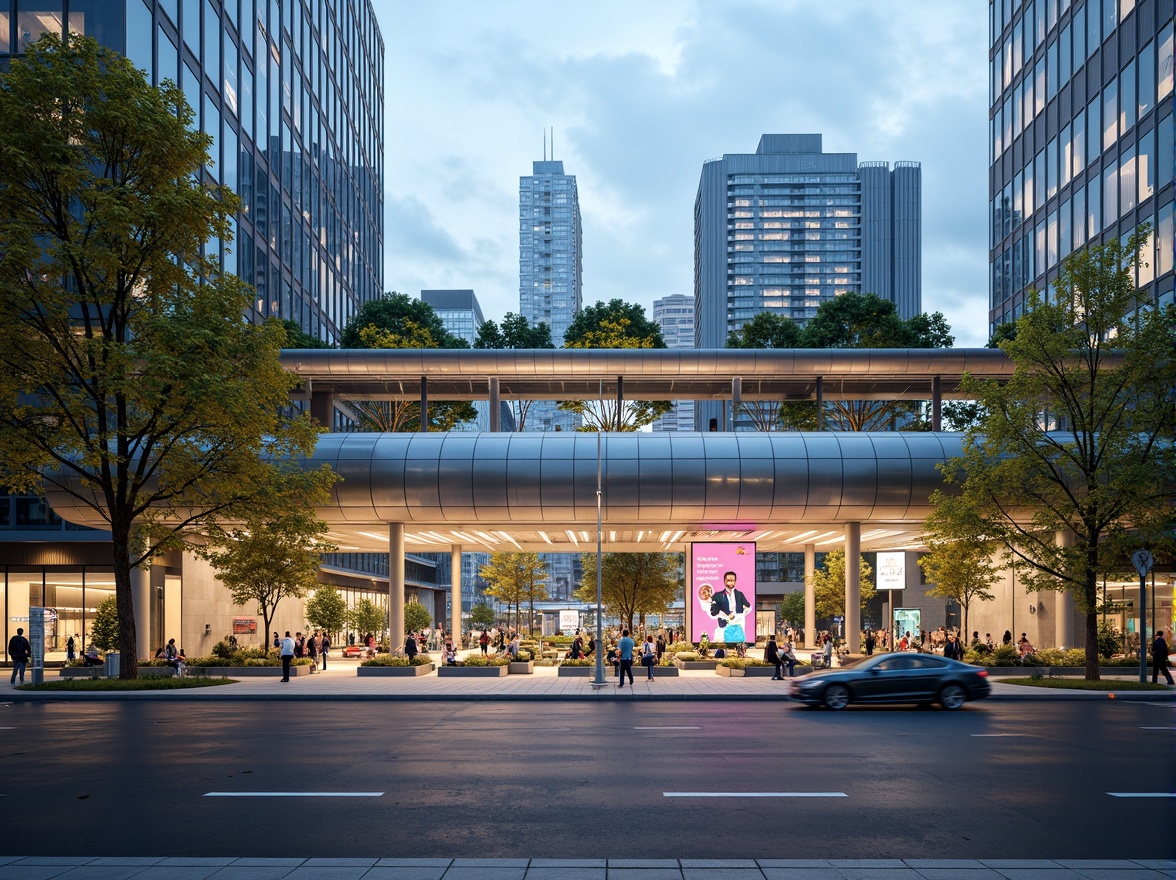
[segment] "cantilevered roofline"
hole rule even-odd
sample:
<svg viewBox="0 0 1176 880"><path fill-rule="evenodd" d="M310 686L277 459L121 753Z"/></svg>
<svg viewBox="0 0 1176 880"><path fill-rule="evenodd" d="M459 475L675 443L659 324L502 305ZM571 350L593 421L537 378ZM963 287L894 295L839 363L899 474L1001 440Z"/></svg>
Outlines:
<svg viewBox="0 0 1176 880"><path fill-rule="evenodd" d="M341 395L367 399L417 400L425 383L429 399L490 399L490 380L495 379L502 399L590 399L600 395L616 397L620 378L625 399L707 400L732 398L732 380L739 379L742 400L774 400L845 399L928 400L936 393L943 398L957 398L963 374L1006 381L1015 368L1001 349L785 349L503 350L378 349L346 350L288 349L281 353L282 366L303 378L303 394Z"/></svg>

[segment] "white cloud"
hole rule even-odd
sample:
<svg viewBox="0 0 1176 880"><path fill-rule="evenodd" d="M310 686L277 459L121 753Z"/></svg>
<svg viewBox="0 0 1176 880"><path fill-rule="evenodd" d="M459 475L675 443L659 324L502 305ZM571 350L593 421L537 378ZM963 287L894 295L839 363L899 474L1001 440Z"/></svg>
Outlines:
<svg viewBox="0 0 1176 880"><path fill-rule="evenodd" d="M618 297L648 305L658 296L693 290L693 202L703 161L725 153L753 152L763 132L821 132L827 152L856 152L861 160L920 160L923 170L923 308L947 314L961 345L982 345L987 337L986 4L979 0L955 3L909 0L900 4L849 0L827 3L744 0L740 2L493 2L375 0L386 48L386 287L411 293L420 287L473 286L488 318L518 310L517 182L542 155L544 128L555 126L555 155L577 176L584 223L585 302Z"/></svg>

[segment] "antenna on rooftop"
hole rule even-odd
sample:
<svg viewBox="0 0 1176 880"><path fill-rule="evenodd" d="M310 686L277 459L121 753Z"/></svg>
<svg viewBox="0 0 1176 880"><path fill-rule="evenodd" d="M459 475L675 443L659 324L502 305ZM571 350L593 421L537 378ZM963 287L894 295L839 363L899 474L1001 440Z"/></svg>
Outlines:
<svg viewBox="0 0 1176 880"><path fill-rule="evenodd" d="M555 161L554 140L554 126L551 129L551 146L552 160Z"/></svg>
<svg viewBox="0 0 1176 880"><path fill-rule="evenodd" d="M547 130L545 127L543 135L543 159L546 163L547 159Z"/></svg>

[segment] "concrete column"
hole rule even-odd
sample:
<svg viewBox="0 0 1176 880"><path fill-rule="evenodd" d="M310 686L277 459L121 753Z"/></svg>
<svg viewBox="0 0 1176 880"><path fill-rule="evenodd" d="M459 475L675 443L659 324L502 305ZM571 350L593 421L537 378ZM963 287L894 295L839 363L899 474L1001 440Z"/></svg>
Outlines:
<svg viewBox="0 0 1176 880"><path fill-rule="evenodd" d="M622 419L622 410L624 402L623 381L623 376L617 376L617 383L616 408L616 417L615 430L620 431Z"/></svg>
<svg viewBox="0 0 1176 880"><path fill-rule="evenodd" d="M1055 647L1062 647L1071 648L1075 647L1074 614L1074 601L1073 594L1068 590L1057 594L1054 604L1055 610ZM1069 530L1055 532L1055 542L1058 547L1072 547L1075 539L1074 533Z"/></svg>
<svg viewBox="0 0 1176 880"><path fill-rule="evenodd" d="M732 377L732 413L731 430L735 432L738 413L741 408L741 377Z"/></svg>
<svg viewBox="0 0 1176 880"><path fill-rule="evenodd" d="M429 430L428 425L428 398L427 377L422 375L420 389L420 432L426 432Z"/></svg>
<svg viewBox="0 0 1176 880"><path fill-rule="evenodd" d="M405 634L404 625L405 589L405 543L403 523L389 523L389 597L388 612L390 643L390 650L395 651L403 646Z"/></svg>
<svg viewBox="0 0 1176 880"><path fill-rule="evenodd" d="M823 378L819 376L816 379L815 392L817 411L817 430L824 430L823 393Z"/></svg>
<svg viewBox="0 0 1176 880"><path fill-rule="evenodd" d="M132 598L136 635L136 654L139 659L152 657L151 640L152 625L151 616L151 607L150 567L148 563L131 569L130 573Z"/></svg>
<svg viewBox="0 0 1176 880"><path fill-rule="evenodd" d="M455 646L460 646L462 612L462 548L460 544L453 544L451 548L451 611L450 628Z"/></svg>
<svg viewBox="0 0 1176 880"><path fill-rule="evenodd" d="M491 432L501 432L501 421L500 417L501 405L499 380L496 376L488 379L489 403L489 423Z"/></svg>
<svg viewBox="0 0 1176 880"><path fill-rule="evenodd" d="M860 522L852 522L845 525L846 585L845 631L850 652L856 654L861 652L860 635L860 617L861 613L860 602L861 585L860 580L860 554L861 526Z"/></svg>
<svg viewBox="0 0 1176 880"><path fill-rule="evenodd" d="M932 410L931 415L932 431L937 432L942 431L942 403L941 380L939 376L932 377Z"/></svg>
<svg viewBox="0 0 1176 880"><path fill-rule="evenodd" d="M312 392L310 396L310 414L319 424L329 431L333 428L334 395L327 392Z"/></svg>
<svg viewBox="0 0 1176 880"><path fill-rule="evenodd" d="M804 544L804 579L805 613L804 627L805 637L805 644L810 647L816 647L815 587L813 581L815 570L815 544Z"/></svg>

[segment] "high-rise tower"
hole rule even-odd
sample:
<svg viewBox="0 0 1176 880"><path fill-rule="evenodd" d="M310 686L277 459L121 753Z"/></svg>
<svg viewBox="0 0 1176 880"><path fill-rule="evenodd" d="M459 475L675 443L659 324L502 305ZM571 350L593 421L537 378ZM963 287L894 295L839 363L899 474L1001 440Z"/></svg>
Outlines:
<svg viewBox="0 0 1176 880"><path fill-rule="evenodd" d="M1160 305L1173 303L1173 164L1173 3L1154 0L1006 0L990 3L990 331L1023 315L1029 289L1046 292L1056 279L1061 261L1083 245L1128 237L1140 223L1151 223L1153 231L1135 278L1139 288Z"/></svg>

